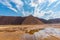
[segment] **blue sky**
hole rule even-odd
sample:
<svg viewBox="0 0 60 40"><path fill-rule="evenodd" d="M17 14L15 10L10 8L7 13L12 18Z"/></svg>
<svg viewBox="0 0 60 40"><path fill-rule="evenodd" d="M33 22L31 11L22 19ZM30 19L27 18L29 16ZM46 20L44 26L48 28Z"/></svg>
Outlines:
<svg viewBox="0 0 60 40"><path fill-rule="evenodd" d="M60 0L0 0L0 16L27 16L32 15L39 18L47 19L48 20L49 19L60 18Z"/></svg>

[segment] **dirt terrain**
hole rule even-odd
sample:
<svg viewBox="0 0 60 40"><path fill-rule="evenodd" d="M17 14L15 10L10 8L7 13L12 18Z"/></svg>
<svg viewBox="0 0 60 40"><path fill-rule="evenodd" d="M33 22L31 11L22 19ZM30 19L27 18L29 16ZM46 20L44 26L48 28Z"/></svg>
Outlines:
<svg viewBox="0 0 60 40"><path fill-rule="evenodd" d="M34 33L40 31L38 30L43 30L43 29L48 27L59 28L60 30L60 24L44 24L40 25L0 25L0 40L36 40L38 39L31 39L31 36L30 39L27 39L23 36L26 34L28 34L33 35ZM59 38L53 36L50 37L50 36L47 38L41 39L39 38L38 40L56 40L60 40L60 39L59 39L60 37Z"/></svg>

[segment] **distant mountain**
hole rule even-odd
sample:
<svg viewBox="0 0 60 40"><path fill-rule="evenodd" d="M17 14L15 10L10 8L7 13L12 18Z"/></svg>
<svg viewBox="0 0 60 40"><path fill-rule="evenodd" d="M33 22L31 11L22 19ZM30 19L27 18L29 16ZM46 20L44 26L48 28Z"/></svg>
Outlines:
<svg viewBox="0 0 60 40"><path fill-rule="evenodd" d="M49 21L41 18L37 18L36 16L36 18L46 24L46 23Z"/></svg>
<svg viewBox="0 0 60 40"><path fill-rule="evenodd" d="M48 25L49 24L54 23L52 24L60 23L60 18L55 18L57 19L53 19L47 20Z"/></svg>
<svg viewBox="0 0 60 40"><path fill-rule="evenodd" d="M30 16L26 17L24 21L21 23L24 25L29 24L27 25L32 24L30 25L37 24L44 24L44 23L35 17L34 18L31 14Z"/></svg>
<svg viewBox="0 0 60 40"><path fill-rule="evenodd" d="M46 20L39 18L34 17L30 15L31 16L23 17L18 16L20 17L10 16L0 16L0 25L26 25L26 24L28 25L31 24L29 25L33 24L31 25L36 24L50 24L54 23L52 24L60 23L60 18L53 19L47 20Z"/></svg>

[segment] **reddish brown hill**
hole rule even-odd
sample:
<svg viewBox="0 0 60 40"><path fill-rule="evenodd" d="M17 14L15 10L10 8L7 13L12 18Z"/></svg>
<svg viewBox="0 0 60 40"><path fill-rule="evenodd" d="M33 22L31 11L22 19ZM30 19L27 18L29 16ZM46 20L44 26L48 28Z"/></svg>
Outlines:
<svg viewBox="0 0 60 40"><path fill-rule="evenodd" d="M27 17L22 23L22 25L26 25L26 24L30 25L37 24L45 24L43 22L34 17L30 15L30 16Z"/></svg>
<svg viewBox="0 0 60 40"><path fill-rule="evenodd" d="M19 17L7 16L0 16L0 25L20 25L22 23L25 18L26 17Z"/></svg>

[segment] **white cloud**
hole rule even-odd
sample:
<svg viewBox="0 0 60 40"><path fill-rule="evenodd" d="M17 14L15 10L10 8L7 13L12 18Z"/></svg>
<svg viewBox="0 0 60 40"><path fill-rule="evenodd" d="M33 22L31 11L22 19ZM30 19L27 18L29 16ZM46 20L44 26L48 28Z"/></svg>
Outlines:
<svg viewBox="0 0 60 40"><path fill-rule="evenodd" d="M20 9L23 5L23 2L20 0L11 0L12 2L16 4L16 7L19 11Z"/></svg>
<svg viewBox="0 0 60 40"><path fill-rule="evenodd" d="M12 6L9 2L8 0L3 0L5 1L0 0L0 4L1 2L4 6L5 5L9 7L13 7Z"/></svg>
<svg viewBox="0 0 60 40"><path fill-rule="evenodd" d="M49 4L47 5L49 6L53 3L57 1L58 0L48 0Z"/></svg>
<svg viewBox="0 0 60 40"><path fill-rule="evenodd" d="M32 2L29 4L31 7L34 7L38 5Z"/></svg>
<svg viewBox="0 0 60 40"><path fill-rule="evenodd" d="M55 15L55 12L53 10L43 11L44 10L40 11L44 7L44 5L41 7L39 6L38 5L40 5L41 3L44 3L44 2L47 1L47 0L46 0L45 1L43 0L43 1L39 0L39 1L36 7L35 8L33 16L35 16L35 17L43 18L48 20L48 19L56 18L54 16ZM57 0L48 0L49 3L47 6L50 6L52 3L56 2ZM54 7L57 6L60 3L59 1ZM49 14L49 15L45 15L45 14ZM33 5L35 5L34 3ZM40 4L39 3L40 3ZM40 8L39 8L40 7ZM47 8L46 8L47 9Z"/></svg>
<svg viewBox="0 0 60 40"><path fill-rule="evenodd" d="M55 18L60 18L60 12L56 12L53 16Z"/></svg>
<svg viewBox="0 0 60 40"><path fill-rule="evenodd" d="M59 3L60 5L60 1L58 1L54 7L56 7Z"/></svg>
<svg viewBox="0 0 60 40"><path fill-rule="evenodd" d="M44 6L40 8L40 6L41 4L47 2L44 0L35 0L37 1L32 0L31 1L30 5L33 7L36 7L34 8L34 12L33 16L37 17L41 17L44 16L44 12L41 11L40 13L40 11L45 5Z"/></svg>
<svg viewBox="0 0 60 40"><path fill-rule="evenodd" d="M34 0L31 0L30 4L28 4L32 7L36 7L37 5L36 1L35 3Z"/></svg>
<svg viewBox="0 0 60 40"><path fill-rule="evenodd" d="M23 2L20 0L3 0L5 1L1 0L0 0L0 4L1 3L6 6L10 9L16 12L19 12L14 8L13 7L10 3L11 2L15 3L16 5L16 7L19 11L21 6L22 7L23 6Z"/></svg>
<svg viewBox="0 0 60 40"><path fill-rule="evenodd" d="M45 0L31 0L31 3L28 5L32 5L30 6L35 7L39 5L40 4L45 2Z"/></svg>
<svg viewBox="0 0 60 40"><path fill-rule="evenodd" d="M17 14L17 10L11 7L7 7L10 9L16 12Z"/></svg>
<svg viewBox="0 0 60 40"><path fill-rule="evenodd" d="M47 0L50 2L48 3L52 3L58 0Z"/></svg>
<svg viewBox="0 0 60 40"><path fill-rule="evenodd" d="M11 7L13 6L8 2L10 1L6 0L4 1L0 0L0 4L1 3L6 6L8 7L6 8L8 8L16 12L17 12L17 10Z"/></svg>
<svg viewBox="0 0 60 40"><path fill-rule="evenodd" d="M45 12L41 11L39 14L39 12L35 12L33 16L37 17L41 17L40 18L44 16Z"/></svg>
<svg viewBox="0 0 60 40"><path fill-rule="evenodd" d="M38 0L39 5L41 3L43 3L47 0Z"/></svg>
<svg viewBox="0 0 60 40"><path fill-rule="evenodd" d="M33 16L46 19L46 20L54 18L55 13L51 10L50 10L48 11L47 11L35 12Z"/></svg>
<svg viewBox="0 0 60 40"><path fill-rule="evenodd" d="M11 1L18 5L23 5L23 2L20 0L9 0Z"/></svg>
<svg viewBox="0 0 60 40"><path fill-rule="evenodd" d="M32 12L24 11L24 8L22 11L23 16L27 16L32 15Z"/></svg>

